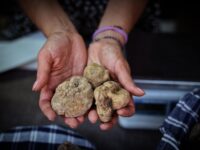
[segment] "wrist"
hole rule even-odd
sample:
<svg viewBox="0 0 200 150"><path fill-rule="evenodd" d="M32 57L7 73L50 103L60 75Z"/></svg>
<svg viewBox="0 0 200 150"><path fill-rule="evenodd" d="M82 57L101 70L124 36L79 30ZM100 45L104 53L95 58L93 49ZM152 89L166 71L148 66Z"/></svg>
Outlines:
<svg viewBox="0 0 200 150"><path fill-rule="evenodd" d="M44 31L44 35L45 33L46 37L49 37L54 34L60 34L58 33L62 34L69 35L76 33L78 33L76 31L66 27L55 27L55 29L52 29L48 31Z"/></svg>
<svg viewBox="0 0 200 150"><path fill-rule="evenodd" d="M42 30L46 37L48 37L55 33L63 33L68 34L77 33L76 29L74 27L71 23L63 22L61 22L57 21L57 22L49 24L48 26L48 24L45 26L46 25L42 26L41 30Z"/></svg>
<svg viewBox="0 0 200 150"><path fill-rule="evenodd" d="M93 41L96 41L102 39L112 39L118 42L121 46L122 47L126 44L128 39L128 35L121 27L115 26L107 26L100 28L95 31L93 35Z"/></svg>
<svg viewBox="0 0 200 150"><path fill-rule="evenodd" d="M116 38L111 36L105 36L101 38L96 38L92 41L95 42L99 42L103 41L101 42L112 43L116 44L123 50L124 49L124 45L122 45L120 41Z"/></svg>
<svg viewBox="0 0 200 150"><path fill-rule="evenodd" d="M38 11L35 15L34 13L33 19L36 24L43 32L47 37L54 33L63 32L76 32L76 30L70 19L66 13L64 11L57 1L53 0L44 0L46 1L41 1L41 5L38 6L37 4L36 9Z"/></svg>

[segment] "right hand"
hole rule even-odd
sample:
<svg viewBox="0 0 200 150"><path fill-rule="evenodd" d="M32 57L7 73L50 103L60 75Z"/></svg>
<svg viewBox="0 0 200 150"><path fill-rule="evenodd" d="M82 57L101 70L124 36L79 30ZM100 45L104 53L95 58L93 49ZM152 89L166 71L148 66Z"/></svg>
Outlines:
<svg viewBox="0 0 200 150"><path fill-rule="evenodd" d="M117 42L111 39L101 39L101 40L91 43L89 47L88 54L88 64L95 63L99 64L103 66L108 69L110 74L114 80L118 81L123 87L133 95L136 96L142 96L144 95L144 91L135 85L133 82L129 65L123 54L119 45ZM127 106L121 109L117 110L117 112L110 122L100 124L100 128L103 130L107 130L113 127L113 126L116 122L118 116L124 116L128 117L133 115L135 111L135 108L132 97ZM96 110L90 110L89 115L88 113L88 118L90 122L94 123L98 120L98 116Z"/></svg>
<svg viewBox="0 0 200 150"><path fill-rule="evenodd" d="M40 95L39 104L40 108L46 117L50 120L54 120L56 116L55 112L52 110L51 103L51 99L57 86L62 82L68 78L74 75L80 75L82 74L87 61L86 47L82 38L78 33L74 32L69 32L63 31L65 32L60 32L52 33L48 38L46 42L39 52L38 59L37 78L33 86L33 91L40 91ZM77 127L79 124L83 122L84 118L85 117L81 116L76 118L63 118L66 124L73 128Z"/></svg>

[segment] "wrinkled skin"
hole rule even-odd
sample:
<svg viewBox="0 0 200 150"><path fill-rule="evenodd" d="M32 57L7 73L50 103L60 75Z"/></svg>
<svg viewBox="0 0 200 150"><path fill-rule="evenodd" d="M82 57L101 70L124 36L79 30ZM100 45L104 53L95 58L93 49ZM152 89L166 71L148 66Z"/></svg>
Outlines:
<svg viewBox="0 0 200 150"><path fill-rule="evenodd" d="M48 119L52 121L56 119L56 113L52 109L51 104L51 100L55 90L57 86L68 78L74 75L82 75L83 71L86 64L87 57L86 48L84 42L82 38L79 34L72 32L61 31L59 32L53 33L48 37L46 42L41 49L38 55L38 61L37 78L33 86L33 91L40 91L39 105L41 110ZM64 117L64 122L72 128L76 127L84 121L84 116L74 118L70 118Z"/></svg>
<svg viewBox="0 0 200 150"><path fill-rule="evenodd" d="M91 84L90 84L86 78L79 76L74 76L67 80L65 81L59 85L56 89L56 91L51 101L51 104L54 111L59 115L65 115L65 117L76 117L84 115L90 108L92 106L93 100L93 92Z"/></svg>
<svg viewBox="0 0 200 150"><path fill-rule="evenodd" d="M112 118L114 109L115 110L117 110L122 108L128 105L129 101L131 98L129 92L121 87L117 82L111 81L107 81L102 85L96 88L94 92L95 102L97 110L97 113L99 117L102 122L109 122Z"/></svg>
<svg viewBox="0 0 200 150"><path fill-rule="evenodd" d="M85 69L84 70L84 77L86 77L93 86L94 87L96 87L100 85L106 81L108 81L110 79L108 70L106 69L102 66L98 64L94 63L87 65Z"/></svg>

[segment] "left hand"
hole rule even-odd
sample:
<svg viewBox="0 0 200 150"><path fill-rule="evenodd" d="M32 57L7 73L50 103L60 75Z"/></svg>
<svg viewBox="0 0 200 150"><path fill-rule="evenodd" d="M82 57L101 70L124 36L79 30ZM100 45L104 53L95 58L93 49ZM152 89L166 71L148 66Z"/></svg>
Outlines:
<svg viewBox="0 0 200 150"><path fill-rule="evenodd" d="M112 39L101 39L101 40L91 43L89 47L88 54L88 64L95 63L99 64L103 66L108 69L110 74L113 79L118 81L122 86L132 94L136 96L140 96L144 95L144 91L139 88L134 84L132 79L129 65L122 53L121 48L117 42ZM106 123L101 123L100 126L101 129L104 130L110 129L116 123L117 117L118 115L123 116L131 116L134 114L135 110L135 105L134 107L133 99L130 99L130 101L128 105L124 108L117 110L117 115L114 116L110 122ZM96 111L95 110L91 110L88 115L89 120L93 123L94 123L98 120L98 116Z"/></svg>

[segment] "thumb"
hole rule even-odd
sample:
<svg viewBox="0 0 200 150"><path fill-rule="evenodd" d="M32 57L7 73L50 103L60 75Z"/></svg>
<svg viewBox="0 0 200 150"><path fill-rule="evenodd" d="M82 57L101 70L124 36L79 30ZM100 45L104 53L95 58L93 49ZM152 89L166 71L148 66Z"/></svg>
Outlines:
<svg viewBox="0 0 200 150"><path fill-rule="evenodd" d="M125 89L132 93L133 95L138 96L143 96L145 94L144 91L135 85L131 76L129 72L123 63L122 63L118 66L120 67L117 67L116 71L116 75L119 81Z"/></svg>
<svg viewBox="0 0 200 150"><path fill-rule="evenodd" d="M51 71L52 60L50 55L47 51L43 50L41 50L38 57L38 65L37 74L37 78L33 86L32 90L34 91L38 91L42 89L47 83L49 78L49 75Z"/></svg>

